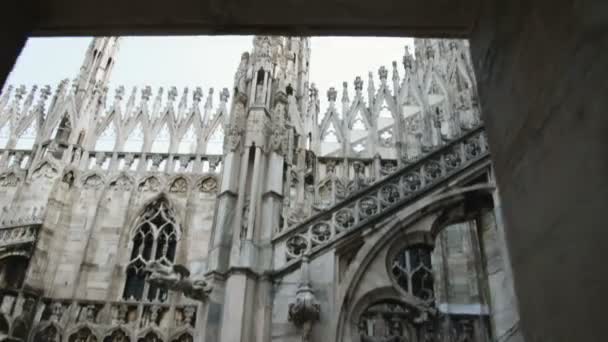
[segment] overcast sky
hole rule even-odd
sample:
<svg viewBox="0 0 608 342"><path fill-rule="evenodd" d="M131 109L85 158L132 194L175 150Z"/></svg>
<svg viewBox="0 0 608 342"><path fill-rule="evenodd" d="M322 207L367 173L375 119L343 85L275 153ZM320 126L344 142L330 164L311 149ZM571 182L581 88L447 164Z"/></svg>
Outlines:
<svg viewBox="0 0 608 342"><path fill-rule="evenodd" d="M206 93L209 87L215 87L215 97L222 87L232 88L234 74L242 52L252 50L252 36L189 36L187 37L123 37L110 84L110 88L123 84L128 89L133 86L150 85L154 88L176 86L180 92L185 87L201 86ZM347 81L351 90L354 78L359 75L367 82L367 71L373 71L376 78L378 68L383 65L390 69L391 62L395 60L399 62L400 68L405 44L412 45L414 40L406 38L342 37L312 38L310 81L316 83L324 102L326 91L331 85L340 90L343 81ZM72 79L76 76L91 38L33 38L29 40L6 84L25 85L29 88L33 84L44 85L48 84L55 88L59 81L65 78Z"/></svg>

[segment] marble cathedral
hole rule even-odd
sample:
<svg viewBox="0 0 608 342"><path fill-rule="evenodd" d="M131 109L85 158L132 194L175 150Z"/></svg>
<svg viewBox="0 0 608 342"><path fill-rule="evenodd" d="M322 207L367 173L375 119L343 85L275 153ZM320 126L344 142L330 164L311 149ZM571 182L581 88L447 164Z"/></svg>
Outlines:
<svg viewBox="0 0 608 342"><path fill-rule="evenodd" d="M242 54L231 90L158 88L107 91L121 38L93 38L76 79L51 87L7 87L0 99L0 339L12 341L98 342L268 342L272 341L441 342L522 341L506 249L498 195L478 106L476 83L466 41L416 39L414 52L406 49L401 61L322 92L309 80L310 38L255 36L252 50Z"/></svg>

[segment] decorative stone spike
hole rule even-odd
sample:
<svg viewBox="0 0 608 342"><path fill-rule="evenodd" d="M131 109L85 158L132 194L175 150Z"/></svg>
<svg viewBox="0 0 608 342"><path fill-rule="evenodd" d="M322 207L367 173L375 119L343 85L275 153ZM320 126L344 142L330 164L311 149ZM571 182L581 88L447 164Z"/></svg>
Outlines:
<svg viewBox="0 0 608 342"><path fill-rule="evenodd" d="M407 70L411 70L413 67L413 57L410 51L409 50L409 46L406 45L405 47L405 51L403 59L403 64L405 69Z"/></svg>
<svg viewBox="0 0 608 342"><path fill-rule="evenodd" d="M220 101L223 102L227 102L229 98L230 94L228 88L223 88L221 93L220 94Z"/></svg>
<svg viewBox="0 0 608 342"><path fill-rule="evenodd" d="M198 103L202 100L203 94L202 88L200 87L196 87L194 92L193 93L193 101L197 103Z"/></svg>
<svg viewBox="0 0 608 342"><path fill-rule="evenodd" d="M343 87L342 102L348 103L349 102L350 102L348 94L348 87L347 82L343 82Z"/></svg>
<svg viewBox="0 0 608 342"><path fill-rule="evenodd" d="M183 110L184 109L186 108L187 104L187 97L189 92L189 88L187 87L185 87L183 91L181 99L180 98L179 108Z"/></svg>
<svg viewBox="0 0 608 342"><path fill-rule="evenodd" d="M51 89L50 85L44 85L46 86L42 87L40 94L40 97L36 107L39 110L43 108L45 103L48 99L51 93Z"/></svg>
<svg viewBox="0 0 608 342"><path fill-rule="evenodd" d="M213 101L212 99L214 91L214 88L210 88L209 91L208 96L206 100L205 107L207 109L211 109L213 105ZM221 97L221 94L220 95Z"/></svg>
<svg viewBox="0 0 608 342"><path fill-rule="evenodd" d="M147 102L151 98L152 92L151 87L149 86L145 86L143 90L142 88L142 95L141 93L142 99L142 100Z"/></svg>
<svg viewBox="0 0 608 342"><path fill-rule="evenodd" d="M136 115L136 113L132 112L132 110L134 106L136 97L137 97L137 90L138 90L136 86L135 85L132 89L132 90L131 94L127 103L125 114L130 115Z"/></svg>
<svg viewBox="0 0 608 342"><path fill-rule="evenodd" d="M382 80L386 80L388 76L388 71L385 66L381 66L378 71L379 78Z"/></svg>
<svg viewBox="0 0 608 342"><path fill-rule="evenodd" d="M170 102L174 102L178 94L177 92L177 88L174 86L172 86L169 90L168 95L168 99Z"/></svg>
<svg viewBox="0 0 608 342"><path fill-rule="evenodd" d="M357 76L354 81L354 86L356 91L358 92L362 91L363 86L363 82L360 76Z"/></svg>
<svg viewBox="0 0 608 342"><path fill-rule="evenodd" d="M327 97L329 102L335 102L337 98L337 92L335 88L331 86L327 92Z"/></svg>
<svg viewBox="0 0 608 342"><path fill-rule="evenodd" d="M153 118L154 117L158 117L162 102L162 97L164 92L164 88L162 87L160 87L154 102L151 114Z"/></svg>
<svg viewBox="0 0 608 342"><path fill-rule="evenodd" d="M34 85L26 98L26 99L23 106L23 114L25 115L27 111L33 102L35 95L37 91L38 87L37 85Z"/></svg>
<svg viewBox="0 0 608 342"><path fill-rule="evenodd" d="M119 86L115 91L115 99L118 103L119 102L123 99L125 91L125 90L124 86Z"/></svg>

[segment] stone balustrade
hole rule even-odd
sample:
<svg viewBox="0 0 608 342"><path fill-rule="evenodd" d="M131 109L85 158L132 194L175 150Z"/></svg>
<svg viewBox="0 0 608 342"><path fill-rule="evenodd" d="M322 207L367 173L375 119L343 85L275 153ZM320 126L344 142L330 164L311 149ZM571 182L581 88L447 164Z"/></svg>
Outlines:
<svg viewBox="0 0 608 342"><path fill-rule="evenodd" d="M26 225L6 228L0 228L0 248L11 247L24 244L31 243L35 243L40 224L30 224Z"/></svg>
<svg viewBox="0 0 608 342"><path fill-rule="evenodd" d="M74 336L85 337L91 337L100 342L109 336L119 337L125 336L132 340L136 337L147 337L151 333L155 335L153 341L192 341L198 328L197 321L199 310L199 304L152 303L129 301L107 301L60 299L52 299L19 290L1 289L0 294L0 319L10 326L11 333L15 334L15 326L18 321L24 321L31 339L46 337L48 341L61 340L66 337L71 341ZM157 332L163 330L163 335Z"/></svg>
<svg viewBox="0 0 608 342"><path fill-rule="evenodd" d="M277 235L273 240L275 247L275 267L280 268L289 263L296 263L304 255L318 250L338 239L347 232L363 227L375 218L387 216L388 212L404 205L421 194L439 184L470 165L489 155L487 144L482 125L456 139L386 177L349 195L346 199L315 215L295 226Z"/></svg>

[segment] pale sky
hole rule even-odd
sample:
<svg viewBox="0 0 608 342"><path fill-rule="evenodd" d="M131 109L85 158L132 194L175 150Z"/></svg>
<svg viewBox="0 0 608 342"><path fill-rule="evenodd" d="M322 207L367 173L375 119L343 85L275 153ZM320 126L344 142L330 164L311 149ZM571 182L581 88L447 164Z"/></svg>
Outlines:
<svg viewBox="0 0 608 342"><path fill-rule="evenodd" d="M201 86L206 95L209 87L215 87L214 103L217 103L218 92L224 87L232 89L234 73L240 60L241 52L252 50L252 36L188 36L184 37L123 37L111 80L110 88L114 88L118 85L124 85L128 92L131 87L149 85L153 88L176 86L180 92L185 87ZM361 76L366 83L368 71L373 71L377 84L377 69L383 65L390 69L393 60L398 61L400 69L405 44L409 45L413 52L413 40L408 38L342 37L313 37L310 68L310 82L316 84L320 92L322 103L326 101L326 92L329 87L334 86L340 91L343 81L347 81L352 92L354 77ZM33 38L29 40L6 84L20 85L24 84L29 88L35 84L42 86L48 84L55 88L62 79L67 78L71 80L76 76L91 38Z"/></svg>

